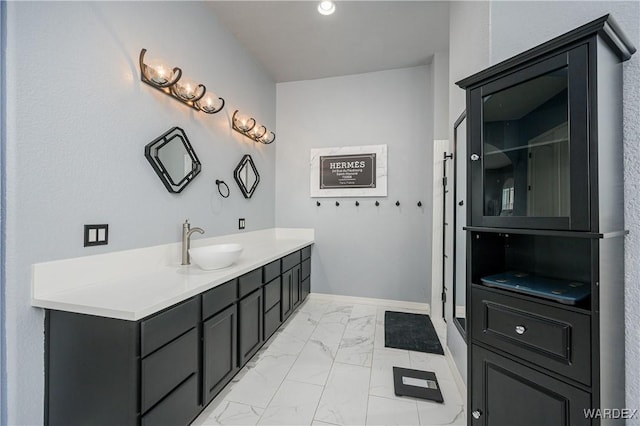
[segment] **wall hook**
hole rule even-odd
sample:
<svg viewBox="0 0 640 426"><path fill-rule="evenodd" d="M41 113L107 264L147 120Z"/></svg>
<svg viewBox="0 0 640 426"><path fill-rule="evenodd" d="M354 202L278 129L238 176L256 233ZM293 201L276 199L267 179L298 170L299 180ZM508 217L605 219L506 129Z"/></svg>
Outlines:
<svg viewBox="0 0 640 426"><path fill-rule="evenodd" d="M398 206L400 206L400 202L398 201L396 201L395 205Z"/></svg>
<svg viewBox="0 0 640 426"><path fill-rule="evenodd" d="M379 201L376 201L375 204L375 206L379 206L380 205Z"/></svg>
<svg viewBox="0 0 640 426"><path fill-rule="evenodd" d="M355 203L356 208L358 205L359 207L359 203L357 200Z"/></svg>
<svg viewBox="0 0 640 426"><path fill-rule="evenodd" d="M318 201L316 201L316 206L320 207L319 206L322 204Z"/></svg>
<svg viewBox="0 0 640 426"><path fill-rule="evenodd" d="M337 200L335 203L336 206L339 206L340 204Z"/></svg>
<svg viewBox="0 0 640 426"><path fill-rule="evenodd" d="M422 207L422 204L420 200L417 204L418 207Z"/></svg>

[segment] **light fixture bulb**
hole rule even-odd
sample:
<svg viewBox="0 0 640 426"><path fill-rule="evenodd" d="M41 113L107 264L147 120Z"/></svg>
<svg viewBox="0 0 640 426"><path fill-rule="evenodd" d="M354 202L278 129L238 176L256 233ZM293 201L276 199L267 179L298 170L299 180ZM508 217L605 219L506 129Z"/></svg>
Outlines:
<svg viewBox="0 0 640 426"><path fill-rule="evenodd" d="M318 12L323 15L330 15L334 13L336 8L335 3L332 1L328 0L324 0L322 1L321 1L317 8Z"/></svg>
<svg viewBox="0 0 640 426"><path fill-rule="evenodd" d="M176 83L175 89L177 93L182 99L186 100L190 100L195 98L198 90L198 84L192 80L188 79L182 79Z"/></svg>
<svg viewBox="0 0 640 426"><path fill-rule="evenodd" d="M251 128L251 119L249 116L242 114L238 114L236 118L235 117L236 122L236 126L241 130L246 132L247 131Z"/></svg>
<svg viewBox="0 0 640 426"><path fill-rule="evenodd" d="M219 101L218 97L214 94L210 92L208 92L205 96L200 102L203 106L210 110L215 108L215 106Z"/></svg>
<svg viewBox="0 0 640 426"><path fill-rule="evenodd" d="M154 82L158 84L165 84L169 82L173 77L173 70L165 65L161 60L153 60L147 65L147 69L149 72L148 78Z"/></svg>

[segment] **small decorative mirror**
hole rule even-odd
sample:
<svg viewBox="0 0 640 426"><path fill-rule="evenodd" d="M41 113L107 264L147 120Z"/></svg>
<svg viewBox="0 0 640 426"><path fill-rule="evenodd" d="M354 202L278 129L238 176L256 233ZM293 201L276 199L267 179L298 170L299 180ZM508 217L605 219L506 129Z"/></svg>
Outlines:
<svg viewBox="0 0 640 426"><path fill-rule="evenodd" d="M174 193L179 193L201 172L201 164L184 131L178 127L174 127L150 143L145 148L145 156L169 192Z"/></svg>
<svg viewBox="0 0 640 426"><path fill-rule="evenodd" d="M244 155L234 172L234 177L239 187L245 198L251 198L260 180L258 172L250 155Z"/></svg>

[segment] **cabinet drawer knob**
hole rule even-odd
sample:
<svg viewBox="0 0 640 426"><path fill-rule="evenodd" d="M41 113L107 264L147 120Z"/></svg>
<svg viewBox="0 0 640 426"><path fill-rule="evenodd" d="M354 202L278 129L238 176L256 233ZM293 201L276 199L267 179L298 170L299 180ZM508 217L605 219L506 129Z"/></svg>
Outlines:
<svg viewBox="0 0 640 426"><path fill-rule="evenodd" d="M526 332L526 327L522 325L519 325L515 327L515 330L517 334L522 335Z"/></svg>
<svg viewBox="0 0 640 426"><path fill-rule="evenodd" d="M482 416L482 412L480 410L476 410L472 412L472 414L473 418L477 420L478 419Z"/></svg>
<svg viewBox="0 0 640 426"><path fill-rule="evenodd" d="M473 161L478 161L480 159L479 155L478 155L474 153L474 155L473 153L470 157L470 159Z"/></svg>

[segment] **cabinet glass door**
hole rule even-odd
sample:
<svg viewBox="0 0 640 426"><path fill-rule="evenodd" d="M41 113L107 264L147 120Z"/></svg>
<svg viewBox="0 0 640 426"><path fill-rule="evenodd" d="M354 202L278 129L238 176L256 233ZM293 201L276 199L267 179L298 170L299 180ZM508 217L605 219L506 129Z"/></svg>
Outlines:
<svg viewBox="0 0 640 426"><path fill-rule="evenodd" d="M565 67L510 88L483 97L484 200L484 216L538 216L569 217L569 152L567 71Z"/></svg>
<svg viewBox="0 0 640 426"><path fill-rule="evenodd" d="M472 101L477 112L476 119L477 133L472 134L471 164L474 189L477 197L474 201L474 225L485 226L588 230L588 151L586 102L580 102L587 92L586 72L579 70L571 59L572 53L586 62L586 50L575 49L544 62L492 82L474 91Z"/></svg>

